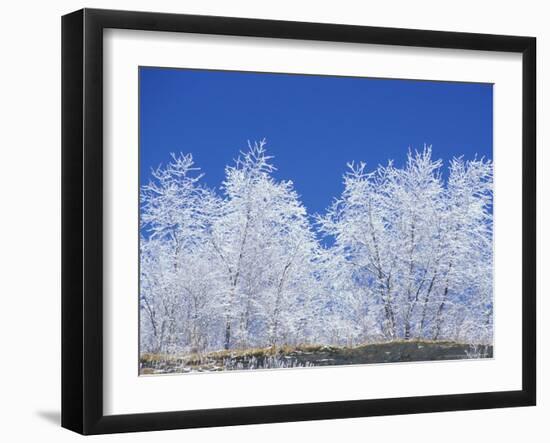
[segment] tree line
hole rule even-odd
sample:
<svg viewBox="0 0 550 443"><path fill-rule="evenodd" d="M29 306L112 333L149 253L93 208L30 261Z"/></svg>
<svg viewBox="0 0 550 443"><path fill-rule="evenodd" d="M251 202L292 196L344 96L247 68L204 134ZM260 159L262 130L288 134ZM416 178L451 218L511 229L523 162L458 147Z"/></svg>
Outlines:
<svg viewBox="0 0 550 443"><path fill-rule="evenodd" d="M492 294L492 181L493 166L491 160L453 158L445 175L442 160L433 160L430 146L407 154L406 164L399 169L392 162L369 171L364 163L350 163L343 177L344 191L323 214L309 215L290 180L275 180L273 158L267 154L265 140L248 146L234 163L225 168L225 177L219 192L205 186L190 154L173 155L168 163L152 171L151 180L140 189L140 351L172 354L228 349L306 344L350 345L400 339L450 340L476 344L492 344L493 299ZM323 237L332 239L327 247Z"/></svg>

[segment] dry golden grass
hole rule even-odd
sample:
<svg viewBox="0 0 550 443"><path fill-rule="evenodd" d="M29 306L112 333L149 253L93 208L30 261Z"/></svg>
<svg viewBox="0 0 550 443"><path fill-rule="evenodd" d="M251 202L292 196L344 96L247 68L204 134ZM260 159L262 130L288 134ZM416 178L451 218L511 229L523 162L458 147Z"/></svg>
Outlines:
<svg viewBox="0 0 550 443"><path fill-rule="evenodd" d="M161 361L167 361L178 360L178 357L176 355L164 354L146 353L144 353L140 355L140 362L145 363L149 363Z"/></svg>
<svg viewBox="0 0 550 443"><path fill-rule="evenodd" d="M450 341L426 340L401 340L371 342L353 346L340 346L313 344L286 345L255 348L236 349L213 351L205 353L179 354L174 355L168 354L163 354L145 353L140 355L140 363L153 364L160 362L179 362L183 363L187 366L197 366L211 360L220 361L226 358L260 358L281 355L290 355L293 353L303 353L350 351L371 346L378 346L388 344L409 344L414 343L418 345L431 345L436 344L446 346L465 345L469 344Z"/></svg>

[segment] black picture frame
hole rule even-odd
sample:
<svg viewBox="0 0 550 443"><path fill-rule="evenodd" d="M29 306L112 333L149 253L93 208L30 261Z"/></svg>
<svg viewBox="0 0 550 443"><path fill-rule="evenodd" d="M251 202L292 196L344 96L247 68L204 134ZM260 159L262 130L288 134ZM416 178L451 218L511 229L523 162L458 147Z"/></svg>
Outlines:
<svg viewBox="0 0 550 443"><path fill-rule="evenodd" d="M62 426L82 434L96 434L295 421L524 406L536 405L536 38L525 37L371 27L173 14L83 9L64 16L62 20ZM522 390L493 392L280 405L120 415L103 415L103 301L102 296L103 270L103 87L103 30L109 28L308 40L509 52L522 54L523 73L522 122L522 197Z"/></svg>

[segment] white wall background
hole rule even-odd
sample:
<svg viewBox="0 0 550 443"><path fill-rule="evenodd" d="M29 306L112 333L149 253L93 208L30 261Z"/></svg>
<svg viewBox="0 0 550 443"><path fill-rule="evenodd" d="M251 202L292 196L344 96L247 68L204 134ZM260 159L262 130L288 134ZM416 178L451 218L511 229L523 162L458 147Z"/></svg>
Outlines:
<svg viewBox="0 0 550 443"><path fill-rule="evenodd" d="M549 322L544 323L544 313L550 305L544 297L550 285L545 269L550 263L550 238L541 228L549 219L550 202L543 197L550 194L550 180L542 178L543 173L550 173L550 157L543 153L543 140L550 115L544 108L550 104L550 95L542 80L550 75L550 31L545 3L533 0L513 1L463 1L450 3L424 0L367 3L342 0L335 2L284 0L265 2L240 0L150 1L139 0L75 1L54 0L50 2L4 2L2 9L0 53L0 270L0 439L7 442L40 441L66 442L84 438L59 427L60 397L60 16L82 7L128 9L383 26L537 36L538 43L539 247L539 407L527 408L327 421L119 435L96 437L93 441L161 442L191 440L206 442L260 441L267 442L360 440L413 442L514 441L544 442L550 436L550 383L546 382L550 369L548 345L550 338Z"/></svg>

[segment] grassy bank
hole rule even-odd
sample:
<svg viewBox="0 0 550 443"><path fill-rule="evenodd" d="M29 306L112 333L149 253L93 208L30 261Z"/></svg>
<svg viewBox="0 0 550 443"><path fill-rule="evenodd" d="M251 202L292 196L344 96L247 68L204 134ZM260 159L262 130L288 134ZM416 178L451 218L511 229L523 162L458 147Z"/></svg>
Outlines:
<svg viewBox="0 0 550 443"><path fill-rule="evenodd" d="M140 359L140 374L176 373L278 368L315 367L320 366L424 361L451 360L473 358L491 358L493 354L493 346L482 346L446 341L393 341L389 342L368 344L352 347L343 347L320 345L287 346L238 350L226 350L201 354L179 355L143 354Z"/></svg>

